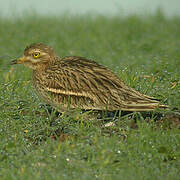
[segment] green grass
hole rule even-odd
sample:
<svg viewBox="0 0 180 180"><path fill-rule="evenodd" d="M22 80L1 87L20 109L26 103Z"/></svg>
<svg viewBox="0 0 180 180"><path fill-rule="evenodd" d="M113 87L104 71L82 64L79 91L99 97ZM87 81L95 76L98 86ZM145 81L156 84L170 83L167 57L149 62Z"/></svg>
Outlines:
<svg viewBox="0 0 180 180"><path fill-rule="evenodd" d="M180 179L180 142L179 119L174 117L168 118L164 120L154 121L154 117L145 120L141 115L134 114L138 122L134 125L132 118L122 117L116 120L116 127L104 127L105 121L97 121L83 120L77 112L58 121L54 114L47 113L47 109L43 108L41 100L37 97L31 86L31 70L21 66L10 66L9 62L13 59L22 55L25 46L35 42L42 42L53 46L59 56L75 55L87 57L107 66L119 75L127 84L141 92L161 99L161 101L180 111L180 16L169 19L158 13L153 16L140 17L136 16L124 17L117 16L108 18L101 16L94 17L90 16L65 17L45 17L27 16L21 19L0 19L0 117L0 179L4 180L15 179L99 179L167 179Z"/></svg>

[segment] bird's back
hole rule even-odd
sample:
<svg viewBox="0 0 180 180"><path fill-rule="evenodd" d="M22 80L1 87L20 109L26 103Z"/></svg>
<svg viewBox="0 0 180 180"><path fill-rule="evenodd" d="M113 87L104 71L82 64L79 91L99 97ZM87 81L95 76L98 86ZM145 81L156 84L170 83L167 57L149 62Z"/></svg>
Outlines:
<svg viewBox="0 0 180 180"><path fill-rule="evenodd" d="M61 59L57 58L53 63L46 67L44 71L40 72L34 71L33 76L34 85L38 91L45 101L54 105L61 110L62 109L68 107L73 109L79 107L83 109L110 110L109 111L117 110L136 111L146 111L153 110L158 107L163 108L167 107L164 105L160 105L158 101L154 98L144 95L129 87L125 85L123 81L115 74L110 70L104 66L100 65L94 61L88 60L84 58L75 56L67 57Z"/></svg>

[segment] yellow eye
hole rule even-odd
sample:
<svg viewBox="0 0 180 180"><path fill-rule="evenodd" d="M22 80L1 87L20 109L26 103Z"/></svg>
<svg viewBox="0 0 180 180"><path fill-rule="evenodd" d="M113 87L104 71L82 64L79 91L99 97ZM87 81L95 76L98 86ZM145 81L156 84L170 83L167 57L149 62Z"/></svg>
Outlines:
<svg viewBox="0 0 180 180"><path fill-rule="evenodd" d="M38 58L40 54L39 52L35 52L37 53L33 53L33 57L36 58Z"/></svg>

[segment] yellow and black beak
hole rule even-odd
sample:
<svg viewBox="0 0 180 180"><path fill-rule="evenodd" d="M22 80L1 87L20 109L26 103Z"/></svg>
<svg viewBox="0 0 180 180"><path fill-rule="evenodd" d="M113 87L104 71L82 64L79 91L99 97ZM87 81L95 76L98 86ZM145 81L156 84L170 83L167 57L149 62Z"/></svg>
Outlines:
<svg viewBox="0 0 180 180"><path fill-rule="evenodd" d="M26 60L24 56L18 59L14 59L16 60L11 61L11 65L18 64L23 64L25 61Z"/></svg>

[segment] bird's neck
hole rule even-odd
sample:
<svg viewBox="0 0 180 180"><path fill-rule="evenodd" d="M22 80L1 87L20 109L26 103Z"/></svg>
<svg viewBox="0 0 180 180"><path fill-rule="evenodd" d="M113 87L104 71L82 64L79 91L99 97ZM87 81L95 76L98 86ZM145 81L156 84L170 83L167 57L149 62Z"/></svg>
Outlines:
<svg viewBox="0 0 180 180"><path fill-rule="evenodd" d="M52 66L56 63L57 59L58 59L60 58L56 56L52 58L51 61L45 63L45 62L40 64L38 63L33 65L32 68L34 72L40 73L46 71L46 69Z"/></svg>

